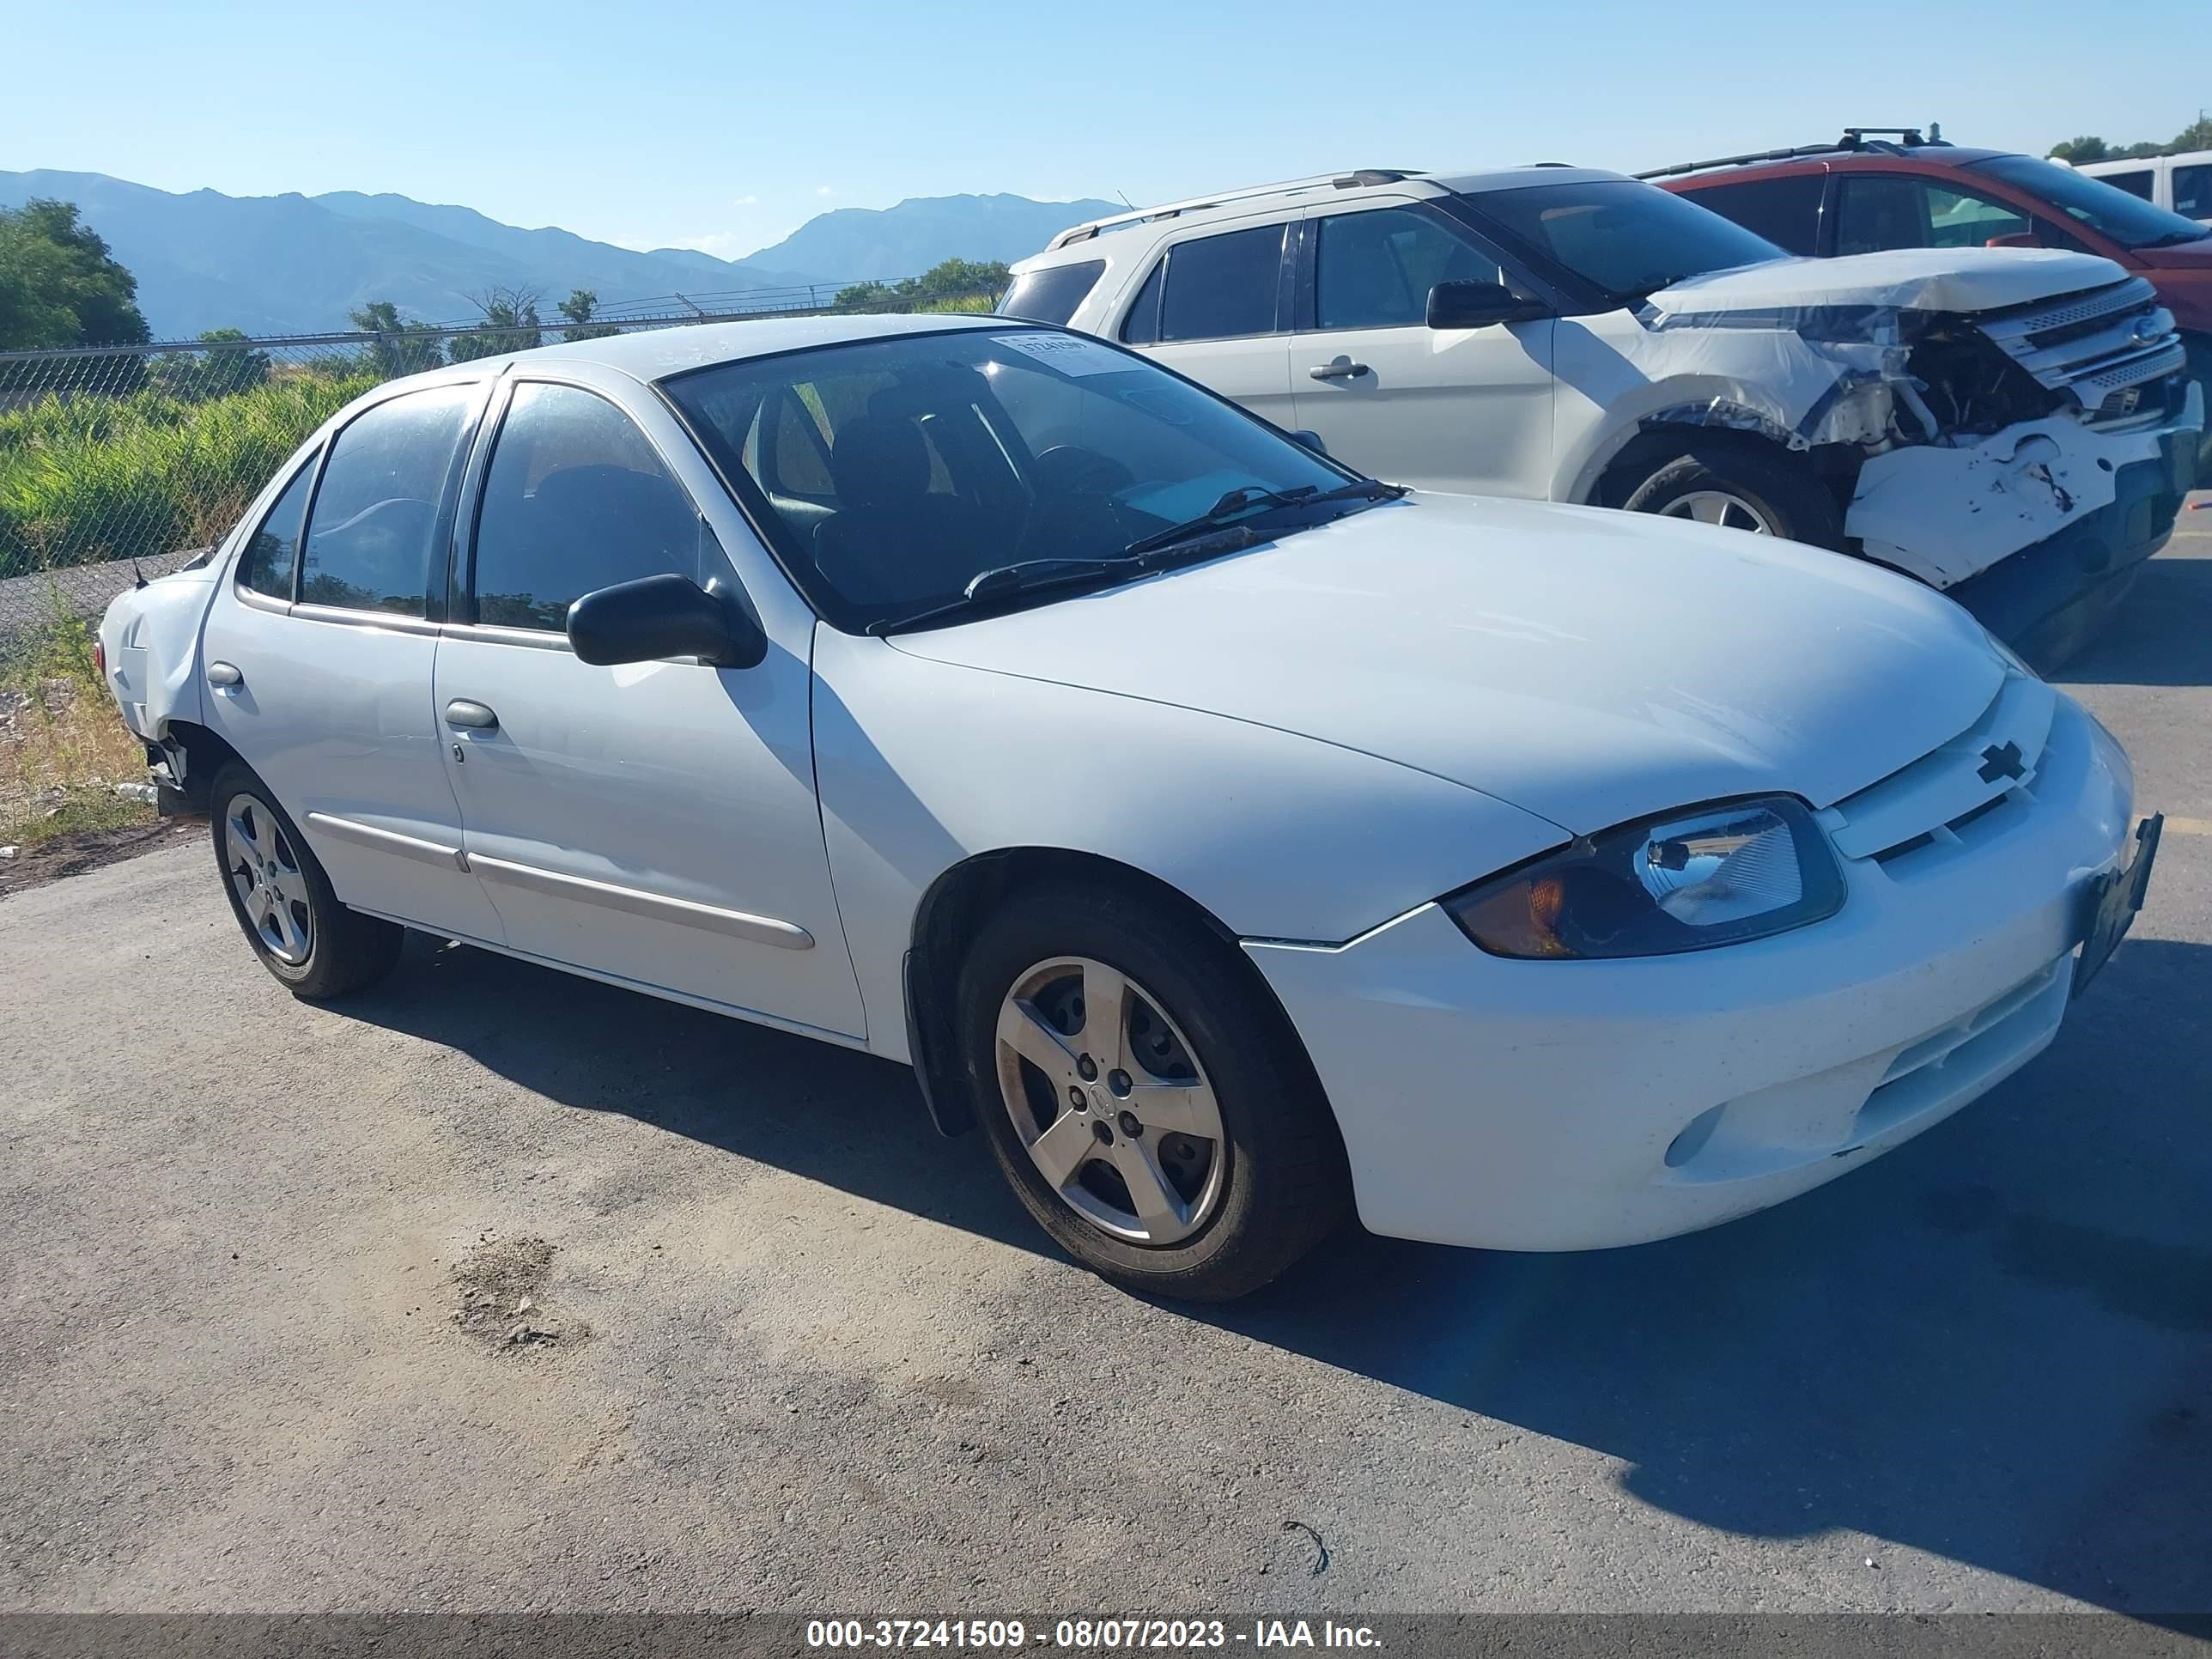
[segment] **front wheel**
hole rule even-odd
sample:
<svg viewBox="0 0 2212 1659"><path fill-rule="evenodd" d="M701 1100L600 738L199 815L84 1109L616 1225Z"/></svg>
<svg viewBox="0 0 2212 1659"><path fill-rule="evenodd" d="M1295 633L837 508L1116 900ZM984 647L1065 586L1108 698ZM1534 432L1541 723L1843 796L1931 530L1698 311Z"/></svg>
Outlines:
<svg viewBox="0 0 2212 1659"><path fill-rule="evenodd" d="M1065 887L1028 895L985 923L961 974L958 1009L963 1068L998 1164L1025 1208L1066 1251L1094 1271L1127 1289L1194 1300L1229 1300L1271 1281L1340 1224L1349 1211L1349 1182L1334 1120L1289 1023L1252 981L1249 965L1199 923L1144 897L1105 888Z"/></svg>
<svg viewBox="0 0 2212 1659"><path fill-rule="evenodd" d="M218 773L210 791L212 837L217 865L234 913L262 965L298 998L318 1001L357 991L386 977L397 964L404 935L401 927L350 910L338 901L320 864L264 782L243 763L232 763Z"/></svg>
<svg viewBox="0 0 2212 1659"><path fill-rule="evenodd" d="M1809 471L1786 453L1761 448L1753 443L1709 438L1689 440L1677 456L1660 465L1627 494L1624 507L1787 538L1832 550L1844 545L1841 516L1832 495Z"/></svg>

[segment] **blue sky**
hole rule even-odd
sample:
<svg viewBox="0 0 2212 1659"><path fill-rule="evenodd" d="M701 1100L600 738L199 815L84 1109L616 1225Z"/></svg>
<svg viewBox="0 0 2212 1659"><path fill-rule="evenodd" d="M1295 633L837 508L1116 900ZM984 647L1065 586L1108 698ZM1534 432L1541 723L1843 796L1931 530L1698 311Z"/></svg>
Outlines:
<svg viewBox="0 0 2212 1659"><path fill-rule="evenodd" d="M9 61L0 108L0 167L95 170L175 191L208 186L234 194L385 189L641 247L681 242L733 257L769 244L828 206L885 206L909 196L1005 190L1045 199L1125 193L1139 202L1352 165L1430 167L1558 159L1628 169L1695 156L1828 137L1845 125L1939 121L1954 140L2032 149L2085 131L2117 141L2170 137L2212 100L2203 0L2143 0L2120 14L2074 3L1873 5L1784 0L1674 5L1401 0L1384 6L1168 0L951 6L914 0L779 0L775 5L572 4L157 4L0 0L0 37Z"/></svg>

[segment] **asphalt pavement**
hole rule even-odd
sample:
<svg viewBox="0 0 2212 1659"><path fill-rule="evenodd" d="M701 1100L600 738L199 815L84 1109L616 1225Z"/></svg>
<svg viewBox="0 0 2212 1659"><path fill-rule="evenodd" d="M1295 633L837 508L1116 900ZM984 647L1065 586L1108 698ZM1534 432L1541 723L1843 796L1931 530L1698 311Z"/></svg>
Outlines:
<svg viewBox="0 0 2212 1659"><path fill-rule="evenodd" d="M2212 512L2196 512L2105 641L2062 677L2130 746L2142 805L2170 815L2148 908L2046 1056L1955 1119L1816 1194L1707 1234L1611 1254L1522 1258L1357 1238L1255 1301L1212 1312L1148 1304L1107 1288L1054 1255L1000 1187L979 1142L938 1139L902 1068L484 954L417 939L390 984L341 1008L299 1005L248 959L199 838L0 902L0 1610L787 1609L805 1613L1358 1612L1496 1609L2115 1609L2146 1617L2212 1607Z"/></svg>

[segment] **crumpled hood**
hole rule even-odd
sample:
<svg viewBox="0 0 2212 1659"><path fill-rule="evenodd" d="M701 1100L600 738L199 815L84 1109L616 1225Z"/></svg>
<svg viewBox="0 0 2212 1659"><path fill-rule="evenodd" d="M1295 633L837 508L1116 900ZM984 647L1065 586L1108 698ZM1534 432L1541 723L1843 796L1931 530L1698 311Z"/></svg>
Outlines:
<svg viewBox="0 0 2212 1659"><path fill-rule="evenodd" d="M1993 310L2118 282L2127 273L2101 256L2060 250L1972 247L1969 249L1899 249L1828 258L1796 258L1771 261L1687 279L1650 295L1650 304L1663 316L1705 315L1726 311L1764 311L1838 306L1879 306L1908 310L1970 313Z"/></svg>
<svg viewBox="0 0 2212 1659"><path fill-rule="evenodd" d="M1820 807L1875 782L1963 731L1986 709L2004 674L1978 625L1953 605L1907 580L1846 557L1747 533L1609 510L1422 493L1219 561L974 623L891 636L899 650L982 670L1218 713L1391 759L1502 799L1579 834L1683 805L1754 793L1791 793ZM1100 790L1140 789L1141 779L1100 778Z"/></svg>

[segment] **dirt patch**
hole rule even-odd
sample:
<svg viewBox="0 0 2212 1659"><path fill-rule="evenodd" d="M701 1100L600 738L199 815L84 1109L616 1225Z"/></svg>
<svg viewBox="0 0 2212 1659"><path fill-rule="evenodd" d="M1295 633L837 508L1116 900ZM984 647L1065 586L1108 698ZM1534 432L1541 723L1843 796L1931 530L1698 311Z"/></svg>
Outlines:
<svg viewBox="0 0 2212 1659"><path fill-rule="evenodd" d="M17 845L12 856L0 857L0 897L126 860L185 839L205 836L206 823L155 819L150 822L57 836L29 845Z"/></svg>
<svg viewBox="0 0 2212 1659"><path fill-rule="evenodd" d="M556 1247L542 1238L528 1236L504 1238L482 1234L451 1272L458 1303L449 1318L462 1332L501 1353L521 1355L574 1347L591 1338L589 1326L549 1306L545 1297Z"/></svg>

